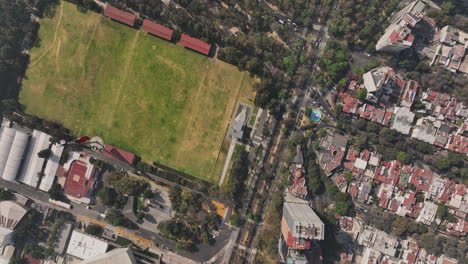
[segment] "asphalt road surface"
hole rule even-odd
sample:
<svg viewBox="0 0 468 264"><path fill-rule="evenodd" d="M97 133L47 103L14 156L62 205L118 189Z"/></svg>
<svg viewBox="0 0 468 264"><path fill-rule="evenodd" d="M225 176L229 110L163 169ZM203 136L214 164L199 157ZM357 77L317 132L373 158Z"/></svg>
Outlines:
<svg viewBox="0 0 468 264"><path fill-rule="evenodd" d="M177 250L175 241L163 237L153 231L140 228L135 230L130 230L131 233L152 241L156 245L160 247L170 248L172 252L187 258L200 262L207 261L223 248L229 241L232 230L227 226L222 226L219 231L219 235L216 238L216 243L212 245L206 244L202 244L198 245L199 250L196 252L190 252L183 250ZM29 186L15 182L6 181L0 178L0 186L18 193L46 206L59 210L69 212L78 217L85 216L98 221L104 221L104 219L100 213L86 208L87 206L71 202L73 208L67 209L49 202L49 194Z"/></svg>

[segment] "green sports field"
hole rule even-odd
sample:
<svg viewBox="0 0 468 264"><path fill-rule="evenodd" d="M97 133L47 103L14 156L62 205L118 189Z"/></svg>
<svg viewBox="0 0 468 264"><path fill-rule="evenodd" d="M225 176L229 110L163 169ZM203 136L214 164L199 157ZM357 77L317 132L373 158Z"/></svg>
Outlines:
<svg viewBox="0 0 468 264"><path fill-rule="evenodd" d="M148 162L155 161L213 183L217 182L220 176L213 172L225 155L220 150L236 101L247 98L253 99L252 80L246 73L240 72L234 66L209 58L108 19L90 11L82 14L75 5L66 2L60 2L53 17L40 20L39 45L30 51L31 60L19 99L28 113L62 123L77 136L101 136L105 142L135 153Z"/></svg>

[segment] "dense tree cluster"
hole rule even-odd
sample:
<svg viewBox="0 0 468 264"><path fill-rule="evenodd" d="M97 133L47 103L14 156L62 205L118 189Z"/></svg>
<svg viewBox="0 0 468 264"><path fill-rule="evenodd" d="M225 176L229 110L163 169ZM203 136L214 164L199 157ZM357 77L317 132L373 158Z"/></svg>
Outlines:
<svg viewBox="0 0 468 264"><path fill-rule="evenodd" d="M462 154L453 152L449 152L445 155L441 155L435 158L432 163L434 169L445 177L447 177L452 180L463 182L464 184L468 184L468 167L467 169L468 158Z"/></svg>
<svg viewBox="0 0 468 264"><path fill-rule="evenodd" d="M110 208L106 214L106 215L105 219L115 226L120 226L130 228L136 228L136 225L127 218L120 212L116 209L112 208L111 209Z"/></svg>
<svg viewBox="0 0 468 264"><path fill-rule="evenodd" d="M25 247L24 248L24 253L29 255L33 258L35 259L42 260L45 258L45 253L44 255L45 248L42 246L36 243L27 243Z"/></svg>
<svg viewBox="0 0 468 264"><path fill-rule="evenodd" d="M149 184L144 181L140 179L134 177L126 176L122 174L115 172L110 172L106 179L106 185L113 188L116 193L126 196L138 196L144 193L149 189Z"/></svg>
<svg viewBox="0 0 468 264"><path fill-rule="evenodd" d="M235 208L241 208L243 205L243 194L246 189L245 182L248 177L249 160L248 159L248 152L244 150L240 150L237 154L232 167L227 183L224 183L221 187L221 192L226 199L233 203Z"/></svg>
<svg viewBox="0 0 468 264"><path fill-rule="evenodd" d="M264 223L261 234L260 232L255 246L259 249L259 254L264 257L276 257L277 260L278 248L277 249L278 241L278 237L280 234L280 225L281 221L284 198L281 191L277 191L273 196L271 205L267 209Z"/></svg>
<svg viewBox="0 0 468 264"><path fill-rule="evenodd" d="M319 60L318 63L320 70L315 76L316 80L320 83L322 87L327 88L331 87L342 79L343 79L350 69L350 56L339 42L334 40L329 40L327 43Z"/></svg>
<svg viewBox="0 0 468 264"><path fill-rule="evenodd" d="M417 223L413 220L408 219L407 217L395 216L395 218L393 222L392 223L392 229L391 233L394 235L401 237L406 237L410 235L417 234L423 234L427 232L428 232L428 230L424 225Z"/></svg>
<svg viewBox="0 0 468 264"><path fill-rule="evenodd" d="M158 228L162 235L174 240L178 241L177 247L180 249L192 250L196 250L196 244L203 242L204 243L212 242L211 230L216 229L221 219L213 209L209 212L205 212L202 208L202 204L206 201L200 194L194 192L183 190L177 187L171 187L169 194L172 207L176 213L174 217L170 220L161 222L158 226Z"/></svg>
<svg viewBox="0 0 468 264"><path fill-rule="evenodd" d="M429 232L420 234L414 236L419 246L425 249L432 254L439 256L442 254L452 258L458 259L463 262L459 263L466 263L467 259L466 260L465 255L468 251L468 246L465 241L460 240L452 238L445 236L439 235Z"/></svg>
<svg viewBox="0 0 468 264"><path fill-rule="evenodd" d="M54 183L48 192L50 196L50 198L56 200L66 202L68 201L64 193L64 191L61 185L57 183Z"/></svg>
<svg viewBox="0 0 468 264"><path fill-rule="evenodd" d="M383 33L385 28L388 23L387 18L396 10L399 1L395 0L382 1L378 0L341 0L339 6L332 15L333 17L330 23L329 31L333 36L344 40L351 49L364 49L369 52L373 52L375 49L375 45L378 39Z"/></svg>
<svg viewBox="0 0 468 264"><path fill-rule="evenodd" d="M116 208L122 208L124 207L126 203L128 198L125 196L116 192L113 188L103 187L98 191L97 195L102 203L107 206L112 206Z"/></svg>
<svg viewBox="0 0 468 264"><path fill-rule="evenodd" d="M89 224L85 229L84 231L89 234L95 236L99 237L100 236L103 234L104 230L102 227L94 224Z"/></svg>
<svg viewBox="0 0 468 264"><path fill-rule="evenodd" d="M314 159L311 159L308 164L307 169L307 185L310 192L311 190L312 194L318 194L322 193L324 189L324 185L322 181L320 168Z"/></svg>
<svg viewBox="0 0 468 264"><path fill-rule="evenodd" d="M333 2L333 0L327 0L323 1L319 0L305 0L307 1L299 0L271 0L267 2L269 2L277 7L284 12L289 16L294 18L294 20L298 25L311 26L315 19L325 17L330 10L331 5Z"/></svg>
<svg viewBox="0 0 468 264"><path fill-rule="evenodd" d="M36 244L40 241L44 240L47 235L40 228L40 224L42 221L43 215L36 210L32 208L23 218L15 228L14 236L13 241L14 239L15 247L18 249L24 248L28 243L36 243Z"/></svg>
<svg viewBox="0 0 468 264"><path fill-rule="evenodd" d="M0 187L0 201L7 200L12 200L14 197L13 193L10 191L6 189Z"/></svg>
<svg viewBox="0 0 468 264"><path fill-rule="evenodd" d="M441 9L440 10L436 9L432 9L427 12L428 16L435 19L438 26L442 27L446 25L452 25L457 27L467 32L468 30L468 18L465 16L468 12L468 5L461 3L463 1L449 0L437 0L436 3L440 5Z"/></svg>
<svg viewBox="0 0 468 264"><path fill-rule="evenodd" d="M17 81L18 77L24 74L28 60L27 55L23 54L23 50L29 47L28 41L32 38L33 32L33 23L31 19L31 7L27 5L29 1L14 0L10 1L0 1L0 9L2 13L0 17L0 82L2 85L2 92L0 95L0 99L11 98L16 97L18 89L17 88Z"/></svg>

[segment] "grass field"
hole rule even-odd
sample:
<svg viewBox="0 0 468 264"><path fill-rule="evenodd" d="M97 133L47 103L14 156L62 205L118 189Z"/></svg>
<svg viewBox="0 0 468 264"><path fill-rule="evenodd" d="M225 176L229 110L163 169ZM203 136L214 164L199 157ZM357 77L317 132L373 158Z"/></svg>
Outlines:
<svg viewBox="0 0 468 264"><path fill-rule="evenodd" d="M30 51L31 60L19 99L28 113L62 123L76 135L101 136L105 142L135 153L148 162L155 161L213 183L221 176L214 172L215 166L225 154L220 150L236 101L255 98L252 89L253 80L246 73L240 72L234 66L204 56L113 21L91 12L81 13L73 3L61 2L52 18L40 20L39 45Z"/></svg>

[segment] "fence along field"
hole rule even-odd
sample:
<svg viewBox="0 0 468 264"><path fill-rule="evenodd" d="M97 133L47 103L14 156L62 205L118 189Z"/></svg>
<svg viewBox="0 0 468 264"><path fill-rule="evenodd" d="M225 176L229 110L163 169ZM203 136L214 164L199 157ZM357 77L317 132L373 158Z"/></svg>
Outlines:
<svg viewBox="0 0 468 264"><path fill-rule="evenodd" d="M252 99L252 80L247 73L241 72L235 67L215 59L211 59L182 47L118 23L93 12L79 12L76 5L66 2L60 2L53 17L40 20L39 45L30 51L31 60L19 99L28 113L62 123L77 135L101 136L105 142L135 153L148 162L155 161L213 183L217 182L219 175L213 171L229 121L239 95L249 94Z"/></svg>

